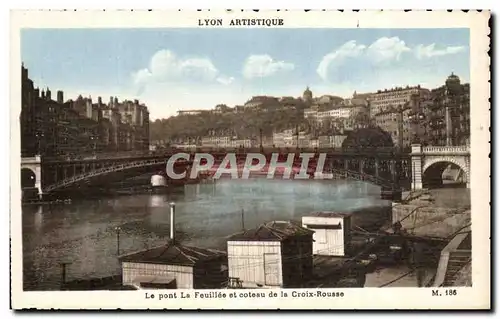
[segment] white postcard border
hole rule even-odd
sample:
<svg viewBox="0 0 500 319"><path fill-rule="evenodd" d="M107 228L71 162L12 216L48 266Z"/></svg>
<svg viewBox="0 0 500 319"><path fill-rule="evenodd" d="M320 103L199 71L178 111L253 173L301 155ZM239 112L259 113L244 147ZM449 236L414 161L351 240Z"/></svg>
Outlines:
<svg viewBox="0 0 500 319"><path fill-rule="evenodd" d="M111 11L32 11L11 11L10 101L11 145L10 153L11 243L12 308L16 309L27 308L50 309L137 309L141 308L194 309L414 309L484 309L490 307L490 191L489 129L490 125L490 73L488 12L436 11L363 11L359 12L319 11L287 11L263 10L259 12L237 10L229 12L221 10L215 11L133 11L129 10ZM20 28L158 28L163 27L196 28L198 19L210 18L282 18L284 22L283 28L392 28L470 28L471 138L471 166L472 246L472 268L473 286L468 288L455 288L458 295L433 297L430 288L363 288L321 289L325 291L345 292L342 298L248 298L206 299L183 298L163 300L145 298L146 291L130 291L116 292L96 291L74 292L24 292L22 286L22 229L19 168L20 164L20 129L19 124L21 76L19 70L20 63ZM241 290L223 290L227 294L234 292L240 294ZM261 290L243 290L247 292L264 292Z"/></svg>

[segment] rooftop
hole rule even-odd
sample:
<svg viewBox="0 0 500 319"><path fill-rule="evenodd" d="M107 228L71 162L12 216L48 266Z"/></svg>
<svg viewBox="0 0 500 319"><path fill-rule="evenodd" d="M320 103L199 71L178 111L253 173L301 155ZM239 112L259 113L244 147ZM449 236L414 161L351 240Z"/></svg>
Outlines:
<svg viewBox="0 0 500 319"><path fill-rule="evenodd" d="M180 265L193 266L200 261L205 261L225 255L225 252L209 249L181 245L176 243L169 242L168 244L150 249L140 251L126 255L120 256L119 259L122 262L131 262L150 263L163 264Z"/></svg>
<svg viewBox="0 0 500 319"><path fill-rule="evenodd" d="M313 212L303 217L324 217L343 218L348 217L352 215L352 213L338 212L323 211L319 211L317 212Z"/></svg>
<svg viewBox="0 0 500 319"><path fill-rule="evenodd" d="M294 221L274 221L263 224L256 228L237 233L229 237L227 241L283 241L291 237L295 236L312 235L313 231L303 227L298 223Z"/></svg>

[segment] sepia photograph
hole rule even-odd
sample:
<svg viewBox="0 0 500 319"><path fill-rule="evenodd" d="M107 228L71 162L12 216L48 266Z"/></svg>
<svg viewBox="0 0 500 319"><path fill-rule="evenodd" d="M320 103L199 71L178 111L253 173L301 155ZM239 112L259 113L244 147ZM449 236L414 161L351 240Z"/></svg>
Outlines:
<svg viewBox="0 0 500 319"><path fill-rule="evenodd" d="M12 264L19 272L12 284L20 287L18 304L37 308L37 296L24 304L20 294L51 292L73 299L68 303L86 308L97 292L137 291L125 299L117 296L112 305L121 309L132 303L138 308L179 308L190 300L194 308L211 308L209 300L218 299L218 308L237 307L286 308L301 299L325 308L338 307L344 299L354 306L364 290L377 294L400 294L399 288L415 288L439 307L470 299L470 307L489 307L489 275L489 211L489 199L489 48L488 12L453 13L435 12L427 27L414 13L391 12L395 19L385 23L368 14L318 12L318 25L299 25L306 12L229 12L156 12L184 18L166 25L139 22L148 19L139 12L35 12L31 20L27 11L13 15L18 34L11 66L13 93L11 146L18 159L11 163L11 202ZM90 291L89 300L76 300L70 294ZM327 15L350 18L335 25ZM405 304L383 303L386 307L405 309ZM101 22L115 13L117 24ZM413 300L409 307L428 307ZM476 225L476 213L487 219ZM401 24L411 18L419 23Z"/></svg>

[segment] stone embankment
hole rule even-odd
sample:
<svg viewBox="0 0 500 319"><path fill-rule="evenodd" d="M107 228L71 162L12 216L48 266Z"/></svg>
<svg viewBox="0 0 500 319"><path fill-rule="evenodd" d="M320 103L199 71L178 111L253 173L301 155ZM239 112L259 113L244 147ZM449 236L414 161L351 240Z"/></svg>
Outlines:
<svg viewBox="0 0 500 319"><path fill-rule="evenodd" d="M457 188L455 189L444 189L428 191L411 192L403 195L404 200L400 203L394 203L392 209L392 223L399 222L404 230L410 234L421 237L440 238L447 240L448 244L442 251L432 286L466 286L471 285L471 247L470 242L471 226L470 189Z"/></svg>
<svg viewBox="0 0 500 319"><path fill-rule="evenodd" d="M403 195L404 201L401 203L394 203L392 209L392 222L394 223L399 221L404 229L415 236L430 237L448 238L470 223L471 219L470 201L466 199L470 197L470 190L466 189L451 189L449 190L426 191L414 192Z"/></svg>

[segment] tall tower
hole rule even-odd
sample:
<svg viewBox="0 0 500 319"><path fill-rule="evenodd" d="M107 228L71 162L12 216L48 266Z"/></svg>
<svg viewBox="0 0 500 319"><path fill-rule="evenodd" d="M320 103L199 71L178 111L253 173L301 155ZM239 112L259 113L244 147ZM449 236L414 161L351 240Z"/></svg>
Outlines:
<svg viewBox="0 0 500 319"><path fill-rule="evenodd" d="M92 119L92 113L93 109L92 104L92 99L90 96L89 98L85 100L86 113L86 117L90 119Z"/></svg>
<svg viewBox="0 0 500 319"><path fill-rule="evenodd" d="M447 79L445 83L446 89L445 121L446 127L446 146L454 145L456 141L457 119L459 119L459 100L462 93L462 88L459 77L452 73Z"/></svg>

